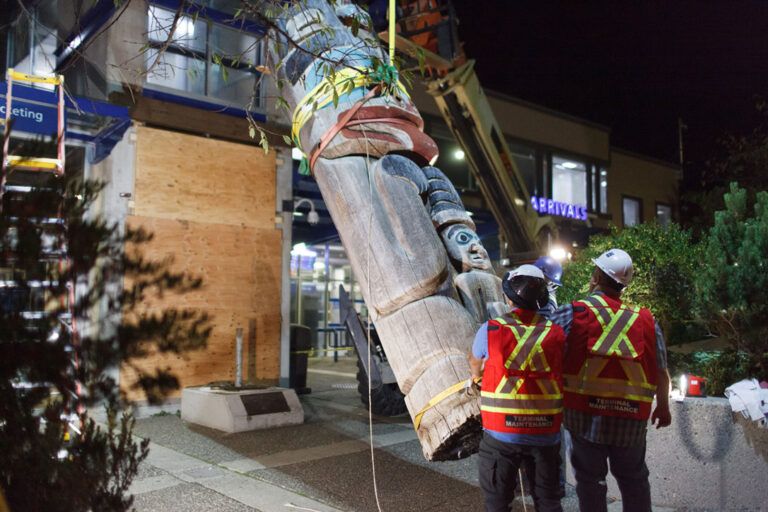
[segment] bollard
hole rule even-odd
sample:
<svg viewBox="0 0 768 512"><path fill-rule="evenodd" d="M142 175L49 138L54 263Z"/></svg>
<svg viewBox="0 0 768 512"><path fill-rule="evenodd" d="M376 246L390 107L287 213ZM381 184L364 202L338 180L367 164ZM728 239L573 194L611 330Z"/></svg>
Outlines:
<svg viewBox="0 0 768 512"><path fill-rule="evenodd" d="M236 347L235 352L236 362L235 385L236 389L242 387L242 357L243 335L243 330L240 326L236 330Z"/></svg>

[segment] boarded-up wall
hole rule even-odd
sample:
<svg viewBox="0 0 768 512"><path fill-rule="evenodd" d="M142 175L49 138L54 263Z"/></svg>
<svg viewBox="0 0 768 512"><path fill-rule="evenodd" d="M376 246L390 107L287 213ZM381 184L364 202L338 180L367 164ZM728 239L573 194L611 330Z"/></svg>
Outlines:
<svg viewBox="0 0 768 512"><path fill-rule="evenodd" d="M256 321L256 378L275 380L279 377L281 273L281 231L275 230L275 152L265 155L260 148L139 126L137 131L134 209L127 222L133 227L144 226L156 235L144 252L145 256L160 259L173 255L176 270L186 270L203 278L204 289L178 297L167 297L162 300L168 306L198 308L214 316L214 328L206 350L190 353L182 357L150 357L140 363L146 369L169 366L184 386L205 384L214 381L234 379L234 351L235 329L240 325L247 333L250 320ZM134 381L135 373L125 368L121 375L121 382L125 387Z"/></svg>

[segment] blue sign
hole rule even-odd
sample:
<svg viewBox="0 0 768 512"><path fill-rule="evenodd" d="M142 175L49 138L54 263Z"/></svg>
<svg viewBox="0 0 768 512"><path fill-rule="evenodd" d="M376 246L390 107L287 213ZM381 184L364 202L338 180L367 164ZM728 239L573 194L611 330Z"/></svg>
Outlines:
<svg viewBox="0 0 768 512"><path fill-rule="evenodd" d="M587 221L587 208L584 206L560 202L545 198L539 198L532 195L531 203L534 210L544 215L554 215L583 221Z"/></svg>
<svg viewBox="0 0 768 512"><path fill-rule="evenodd" d="M31 134L55 137L58 131L58 97L56 92L20 85L14 82L11 110L11 118L13 122L12 129L14 133L19 132ZM7 83L0 81L0 118L5 119L6 113L6 97Z"/></svg>

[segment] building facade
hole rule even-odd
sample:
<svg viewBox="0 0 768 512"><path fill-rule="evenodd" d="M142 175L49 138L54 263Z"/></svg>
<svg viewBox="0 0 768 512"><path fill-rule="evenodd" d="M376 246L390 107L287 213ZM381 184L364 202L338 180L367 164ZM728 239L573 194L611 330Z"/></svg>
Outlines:
<svg viewBox="0 0 768 512"><path fill-rule="evenodd" d="M269 79L261 76L263 26L232 19L240 4L234 0L188 1L171 43L167 36L179 3L175 0L144 0L117 5L111 0L99 0L84 7L71 0L40 0L26 12L17 11L4 39L5 67L33 74L63 73L68 92L67 129L68 152L81 155L75 172L107 183L97 210L121 228L142 226L155 234L146 256L173 259L175 267L203 277L204 289L179 297L168 297L147 307L149 312L168 303L198 308L211 314L215 324L207 350L180 357L152 356L141 363L144 368L170 367L184 387L234 379L235 331L242 327L246 341L245 374L248 379L287 385L289 373L289 323L305 323L316 330L319 348L338 344L338 285L344 285L361 310L365 307L332 223L312 179L301 175L281 135L287 133L290 120L276 107ZM611 224L621 227L654 220L663 223L676 218L679 171L675 166L611 147L609 128L488 91L489 99L528 189L531 202L541 214L557 217L559 240L569 251L585 245L590 235L607 230ZM434 101L418 85L412 94L442 152L437 162L458 188L488 249L498 248L498 229ZM252 121L268 128L271 150L266 154L249 133ZM117 369L121 385L128 390L135 377L128 369ZM27 98L28 108L45 110L45 103ZM33 131L14 133L18 139L42 134ZM311 210L320 215L318 224L308 224Z"/></svg>

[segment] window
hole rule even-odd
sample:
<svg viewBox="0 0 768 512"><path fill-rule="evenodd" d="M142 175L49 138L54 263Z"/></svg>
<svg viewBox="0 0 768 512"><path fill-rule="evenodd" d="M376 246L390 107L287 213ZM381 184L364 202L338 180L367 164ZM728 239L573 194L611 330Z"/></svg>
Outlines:
<svg viewBox="0 0 768 512"><path fill-rule="evenodd" d="M629 227L637 225L642 222L642 200L638 198L623 196L622 201L622 215L624 227Z"/></svg>
<svg viewBox="0 0 768 512"><path fill-rule="evenodd" d="M146 61L149 71L146 82L152 86L182 91L188 95L211 98L243 108L246 104L255 109L261 105L258 88L259 73L254 68L261 64L261 44L255 35L204 19L183 16L178 20L171 43L161 55L160 48L166 43L175 15L174 11L151 5L148 12L148 29L149 49L146 54Z"/></svg>
<svg viewBox="0 0 768 512"><path fill-rule="evenodd" d="M599 213L608 213L608 173L606 168L599 167L594 181L598 189L599 203Z"/></svg>
<svg viewBox="0 0 768 512"><path fill-rule="evenodd" d="M508 142L508 147L511 153L513 160L525 183L527 190L530 195L539 195L536 185L537 169L536 152L533 148L514 142Z"/></svg>
<svg viewBox="0 0 768 512"><path fill-rule="evenodd" d="M8 42L9 46L7 56L8 67L12 67L21 72L38 75L45 75L53 73L56 67L56 59L54 55L57 45L57 29L58 13L56 0L45 0L30 10L31 16L22 15L8 32ZM36 86L53 89L53 86L38 85Z"/></svg>
<svg viewBox="0 0 768 512"><path fill-rule="evenodd" d="M672 220L672 207L669 205L661 203L656 203L656 218L658 223L663 226L667 227Z"/></svg>
<svg viewBox="0 0 768 512"><path fill-rule="evenodd" d="M472 180L466 157L460 145L449 135L444 138L440 132L431 131L430 135L438 146L439 156L435 165L448 177L451 182L459 191L472 190L473 186Z"/></svg>
<svg viewBox="0 0 768 512"><path fill-rule="evenodd" d="M556 201L569 204L587 206L587 168L585 163L563 158L556 156L552 156L552 198Z"/></svg>

